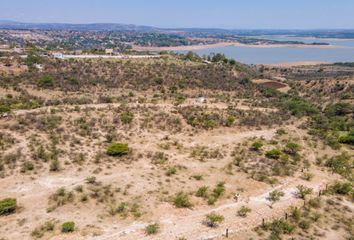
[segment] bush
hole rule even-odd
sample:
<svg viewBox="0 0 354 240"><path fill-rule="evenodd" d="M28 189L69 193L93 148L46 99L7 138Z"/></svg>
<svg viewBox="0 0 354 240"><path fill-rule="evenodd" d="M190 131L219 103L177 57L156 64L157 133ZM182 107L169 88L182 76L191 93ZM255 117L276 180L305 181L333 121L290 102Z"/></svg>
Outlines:
<svg viewBox="0 0 354 240"><path fill-rule="evenodd" d="M208 196L208 192L207 194L208 190L208 187L207 186L203 186L201 187L197 190L196 195L198 197L207 198Z"/></svg>
<svg viewBox="0 0 354 240"><path fill-rule="evenodd" d="M129 153L129 149L128 144L118 143L114 143L110 145L109 145L107 149L107 154L110 156L121 156L125 155Z"/></svg>
<svg viewBox="0 0 354 240"><path fill-rule="evenodd" d="M288 143L285 148L284 151L286 153L291 154L289 155L294 155L300 150L300 146L298 144L294 143Z"/></svg>
<svg viewBox="0 0 354 240"><path fill-rule="evenodd" d="M16 210L17 204L17 200L13 198L7 198L0 201L0 215L8 215L14 213Z"/></svg>
<svg viewBox="0 0 354 240"><path fill-rule="evenodd" d="M129 112L123 112L122 114L121 112L120 118L122 122L122 123L126 124L130 124L133 120L134 118L134 114Z"/></svg>
<svg viewBox="0 0 354 240"><path fill-rule="evenodd" d="M325 165L330 168L334 172L350 179L353 178L352 167L353 169L353 161L352 161L350 156L346 154L342 154L338 156L335 156L326 161Z"/></svg>
<svg viewBox="0 0 354 240"><path fill-rule="evenodd" d="M351 145L354 145L354 130L352 130L352 131L345 135L340 137L339 140L340 143Z"/></svg>
<svg viewBox="0 0 354 240"><path fill-rule="evenodd" d="M306 195L308 195L312 193L313 189L302 185L298 185L297 188L298 192L297 190L297 196L300 198L305 199Z"/></svg>
<svg viewBox="0 0 354 240"><path fill-rule="evenodd" d="M293 225L282 219L276 219L271 223L266 225L266 229L271 231L271 239L282 239L279 237L283 234L290 234L295 230L296 226Z"/></svg>
<svg viewBox="0 0 354 240"><path fill-rule="evenodd" d="M213 228L218 226L218 224L223 222L224 221L224 217L221 215L213 213L209 214L206 217L205 223L208 227L212 227Z"/></svg>
<svg viewBox="0 0 354 240"><path fill-rule="evenodd" d="M280 155L281 157L282 152L278 149L273 149L271 150L266 152L266 156L269 158L275 159L279 159Z"/></svg>
<svg viewBox="0 0 354 240"><path fill-rule="evenodd" d="M239 211L238 209L238 216L244 217L248 216L246 215L252 211L250 208L244 206L243 205Z"/></svg>
<svg viewBox="0 0 354 240"><path fill-rule="evenodd" d="M216 187L215 187L213 191L213 195L217 198L219 198L225 191L224 183L223 182L219 182L221 183L218 183Z"/></svg>
<svg viewBox="0 0 354 240"><path fill-rule="evenodd" d="M176 174L177 170L175 167L172 167L168 169L165 174L167 175L165 176L171 176L175 174Z"/></svg>
<svg viewBox="0 0 354 240"><path fill-rule="evenodd" d="M53 77L49 76L50 75L46 75L44 76L38 80L38 86L44 88L50 88L54 86L54 81Z"/></svg>
<svg viewBox="0 0 354 240"><path fill-rule="evenodd" d="M178 193L175 197L173 201L175 207L180 208L188 208L192 207L192 205L189 200L188 195L182 192Z"/></svg>
<svg viewBox="0 0 354 240"><path fill-rule="evenodd" d="M145 229L146 234L149 235L157 234L160 227L158 223L156 223L148 225Z"/></svg>
<svg viewBox="0 0 354 240"><path fill-rule="evenodd" d="M274 203L280 200L280 198L284 196L284 192L276 190L275 190L271 192L270 192L268 197L266 198L273 203Z"/></svg>
<svg viewBox="0 0 354 240"><path fill-rule="evenodd" d="M342 182L339 182L335 183L332 187L333 191L337 194L343 195L347 195L353 192L353 188L352 183L348 182L340 183Z"/></svg>
<svg viewBox="0 0 354 240"><path fill-rule="evenodd" d="M75 228L75 223L73 222L66 222L62 224L62 229L60 230L64 233L74 232Z"/></svg>
<svg viewBox="0 0 354 240"><path fill-rule="evenodd" d="M263 143L256 141L258 142L254 142L251 147L252 150L256 151L260 150L263 146Z"/></svg>

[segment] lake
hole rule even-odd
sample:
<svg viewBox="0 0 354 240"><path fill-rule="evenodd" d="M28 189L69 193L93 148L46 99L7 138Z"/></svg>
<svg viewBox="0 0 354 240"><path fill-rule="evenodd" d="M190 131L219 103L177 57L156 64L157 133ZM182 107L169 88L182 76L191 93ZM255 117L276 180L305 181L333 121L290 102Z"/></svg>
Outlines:
<svg viewBox="0 0 354 240"><path fill-rule="evenodd" d="M292 48L288 47L280 48L257 48L247 47L231 46L216 48L194 50L194 52L200 55L208 55L211 53L223 53L229 58L233 58L243 63L250 64L271 64L291 62L309 61L342 62L354 62L354 40L345 40L337 39L339 40L327 39L315 39L292 37L264 36L257 36L257 38L269 39L283 41L301 41L306 43L321 42L329 43L329 44L337 46L346 46L350 48Z"/></svg>

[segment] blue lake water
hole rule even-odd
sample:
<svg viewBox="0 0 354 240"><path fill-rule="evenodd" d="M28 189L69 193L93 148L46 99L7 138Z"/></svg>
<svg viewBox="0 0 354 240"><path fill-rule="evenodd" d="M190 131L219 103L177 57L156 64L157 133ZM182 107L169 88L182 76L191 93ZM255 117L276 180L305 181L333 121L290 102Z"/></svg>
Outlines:
<svg viewBox="0 0 354 240"><path fill-rule="evenodd" d="M345 46L349 48L291 48L287 47L281 48L257 48L232 46L216 48L195 50L193 51L200 55L208 55L211 53L223 53L229 58L233 58L243 63L250 64L272 64L289 62L308 61L317 61L340 62L354 62L354 40L338 40L297 38L293 37L259 36L257 38L271 39L283 41L289 40L296 41L300 41L308 43L319 42L325 42L337 46Z"/></svg>

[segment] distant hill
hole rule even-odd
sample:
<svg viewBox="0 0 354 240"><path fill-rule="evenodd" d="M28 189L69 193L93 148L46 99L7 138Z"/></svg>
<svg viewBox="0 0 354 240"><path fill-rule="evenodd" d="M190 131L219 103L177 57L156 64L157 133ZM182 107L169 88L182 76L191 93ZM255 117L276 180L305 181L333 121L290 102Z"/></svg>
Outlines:
<svg viewBox="0 0 354 240"><path fill-rule="evenodd" d="M154 31L158 29L153 27L147 26L141 26L130 24L105 23L81 24L57 23L25 23L13 21L5 20L0 20L0 29L15 29L20 30L18 29L35 30L64 30L87 31Z"/></svg>
<svg viewBox="0 0 354 240"><path fill-rule="evenodd" d="M131 24L107 23L78 24L62 23L25 23L8 20L0 20L0 29L32 30L54 30L89 31L118 31L153 32L177 33L182 32L186 33L213 34L221 35L230 34L240 36L251 36L274 35L285 35L303 37L334 38L350 39L354 38L354 29L324 29L302 30L271 29L236 29L202 28L161 28L150 26L143 26Z"/></svg>

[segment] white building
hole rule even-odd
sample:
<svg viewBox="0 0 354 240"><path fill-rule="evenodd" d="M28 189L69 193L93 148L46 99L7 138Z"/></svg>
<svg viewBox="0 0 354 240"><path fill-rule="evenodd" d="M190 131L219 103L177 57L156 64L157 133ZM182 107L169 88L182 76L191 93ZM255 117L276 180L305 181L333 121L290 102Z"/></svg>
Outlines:
<svg viewBox="0 0 354 240"><path fill-rule="evenodd" d="M57 53L53 53L53 57L59 59L63 59L64 57L62 53L56 52Z"/></svg>

